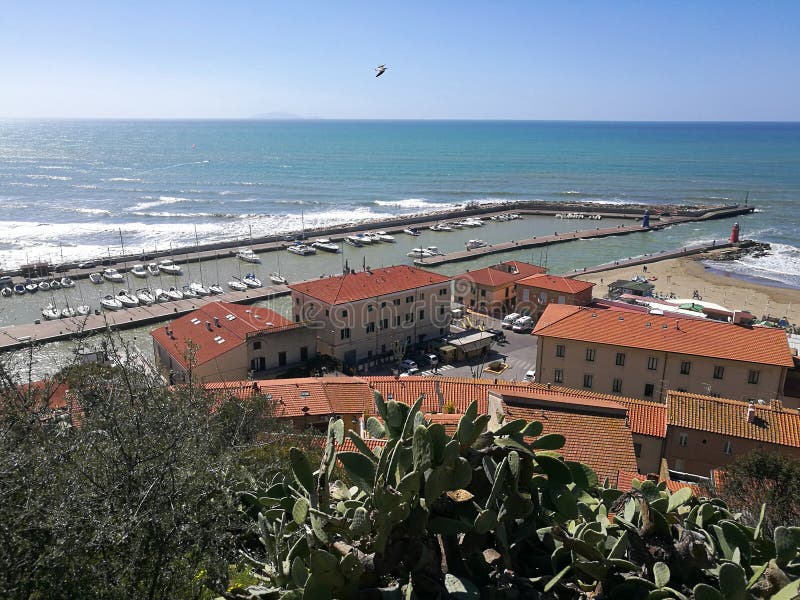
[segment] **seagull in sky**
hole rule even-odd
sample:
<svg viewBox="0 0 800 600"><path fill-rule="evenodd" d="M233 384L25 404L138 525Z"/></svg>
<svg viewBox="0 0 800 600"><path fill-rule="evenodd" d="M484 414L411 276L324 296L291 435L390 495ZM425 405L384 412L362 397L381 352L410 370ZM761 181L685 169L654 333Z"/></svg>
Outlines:
<svg viewBox="0 0 800 600"><path fill-rule="evenodd" d="M378 77L382 75L387 69L386 65L381 64L376 69L375 67L376 74L377 72L376 77Z"/></svg>

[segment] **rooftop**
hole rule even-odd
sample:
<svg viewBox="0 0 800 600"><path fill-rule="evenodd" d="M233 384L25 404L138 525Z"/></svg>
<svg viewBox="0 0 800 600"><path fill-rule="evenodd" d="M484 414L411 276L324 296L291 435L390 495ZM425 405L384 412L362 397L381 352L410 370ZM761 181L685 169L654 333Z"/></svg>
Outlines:
<svg viewBox="0 0 800 600"><path fill-rule="evenodd" d="M545 273L546 269L537 265L516 261L507 261L501 263L480 269L465 272L454 277L456 279L467 280L479 285L491 287L497 287L511 283L532 275Z"/></svg>
<svg viewBox="0 0 800 600"><path fill-rule="evenodd" d="M623 491L630 491L632 488L632 483L634 479L642 482L649 478L634 471L626 471L620 470L618 474L617 483L617 488ZM666 485L670 492L674 493L682 488L686 487L690 489L693 495L699 498L709 496L708 490L704 490L701 486L691 483L672 480L666 480Z"/></svg>
<svg viewBox="0 0 800 600"><path fill-rule="evenodd" d="M395 293L446 282L451 279L446 276L405 265L382 268L351 273L288 285L293 291L310 296L327 304L334 305L383 296Z"/></svg>
<svg viewBox="0 0 800 600"><path fill-rule="evenodd" d="M176 361L185 368L189 366L187 360L190 341L193 345L195 365L202 365L245 343L248 334L261 333L266 334L291 328L300 327L279 314L267 308L240 305L222 301L205 304L193 312L177 319L168 325L152 330L151 335L172 357Z"/></svg>
<svg viewBox="0 0 800 600"><path fill-rule="evenodd" d="M605 310L563 305L548 305L534 330L533 335L691 355L789 367L794 365L784 330L760 327L748 327L708 320L678 318L609 309Z"/></svg>
<svg viewBox="0 0 800 600"><path fill-rule="evenodd" d="M591 282L570 278L546 274L536 274L517 281L517 285L527 286L567 294L576 294L592 288L595 284Z"/></svg>
<svg viewBox="0 0 800 600"><path fill-rule="evenodd" d="M763 405L757 403L752 405L754 414L752 422L748 422L749 403L733 400L680 392L669 391L667 396L668 416L668 425L682 428L700 430L731 437L745 438L762 442L794 447L800 447L800 415L797 410L784 409L779 401Z"/></svg>

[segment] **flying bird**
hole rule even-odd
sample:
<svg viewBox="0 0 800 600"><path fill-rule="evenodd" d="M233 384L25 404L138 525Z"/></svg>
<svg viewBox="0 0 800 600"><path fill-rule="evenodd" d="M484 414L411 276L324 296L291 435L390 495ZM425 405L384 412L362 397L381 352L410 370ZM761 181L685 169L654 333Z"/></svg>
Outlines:
<svg viewBox="0 0 800 600"><path fill-rule="evenodd" d="M387 69L386 65L379 65L379 66L375 68L376 74L377 72L376 77L378 77L382 75Z"/></svg>

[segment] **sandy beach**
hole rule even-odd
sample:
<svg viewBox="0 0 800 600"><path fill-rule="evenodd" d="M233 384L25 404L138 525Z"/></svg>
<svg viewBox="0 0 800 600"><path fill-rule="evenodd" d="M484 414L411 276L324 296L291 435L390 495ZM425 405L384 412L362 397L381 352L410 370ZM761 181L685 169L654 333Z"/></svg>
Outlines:
<svg viewBox="0 0 800 600"><path fill-rule="evenodd" d="M607 283L622 279L630 279L634 276L639 275L654 277L655 293L668 295L673 292L678 298L692 298L693 291L697 290L704 301L714 302L730 309L749 310L759 319L763 316L786 317L791 323L800 324L800 290L765 285L731 275L724 274L705 267L701 260L709 258L709 255L671 259L647 264L645 273L642 265L618 268L585 276L577 276L580 279L596 283L595 296L602 297L608 293Z"/></svg>

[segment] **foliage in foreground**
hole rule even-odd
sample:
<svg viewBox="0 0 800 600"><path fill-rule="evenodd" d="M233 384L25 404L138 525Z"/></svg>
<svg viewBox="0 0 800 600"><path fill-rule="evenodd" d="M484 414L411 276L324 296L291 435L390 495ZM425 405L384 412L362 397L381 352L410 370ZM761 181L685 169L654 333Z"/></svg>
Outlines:
<svg viewBox="0 0 800 600"><path fill-rule="evenodd" d="M376 404L383 422L371 417L366 425L372 437L386 439L385 446L372 448L354 432L347 432L358 452L336 452L345 435L342 421L331 422L320 468L314 470L304 453L296 449L291 455L292 474L243 499L263 543L262 557L251 556L265 585L233 590L226 597L321 600L340 598L665 598L709 600L763 598L794 599L800 585L800 527L778 527L768 536L761 522L748 528L718 500L695 499L687 489L670 495L664 485L646 481L627 494L598 484L596 475L584 464L566 461L557 452L566 441L558 434L542 435L542 424L517 419L487 432L488 416L479 414L473 402L450 438L441 424L430 424L420 412L421 399L412 407L376 396ZM331 478L339 460L353 486Z"/></svg>

